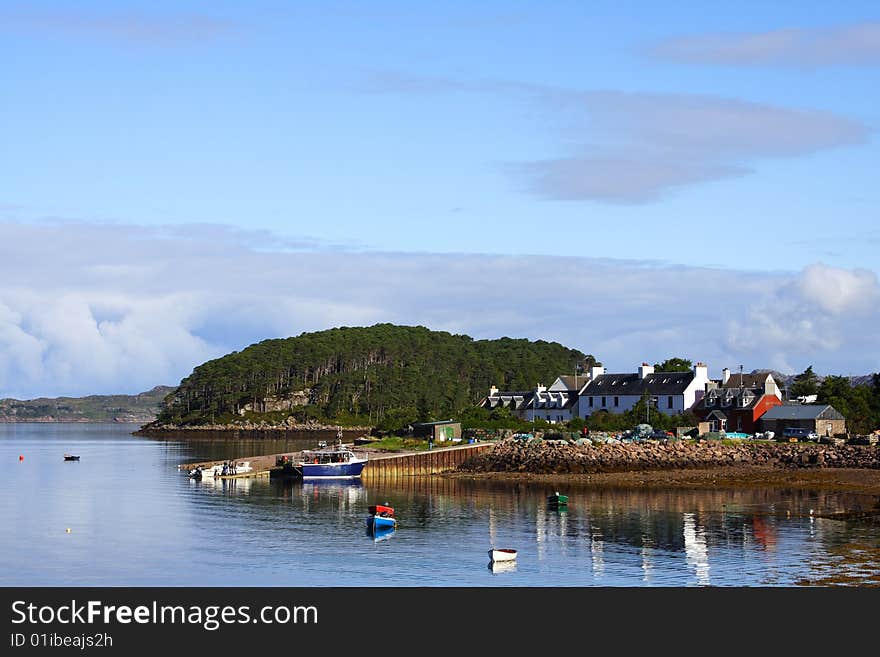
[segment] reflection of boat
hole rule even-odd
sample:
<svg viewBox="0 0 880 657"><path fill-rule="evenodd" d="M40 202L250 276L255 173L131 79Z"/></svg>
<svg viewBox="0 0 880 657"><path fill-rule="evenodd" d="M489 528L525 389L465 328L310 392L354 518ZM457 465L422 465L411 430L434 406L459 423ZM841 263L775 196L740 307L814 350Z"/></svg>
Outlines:
<svg viewBox="0 0 880 657"><path fill-rule="evenodd" d="M257 486L266 481L255 478L245 478L219 477L190 477L190 481L195 484L200 486L201 490L213 490L225 493L248 493L256 484Z"/></svg>
<svg viewBox="0 0 880 657"><path fill-rule="evenodd" d="M549 506L554 508L567 507L568 503L568 496L560 494L558 491L551 495L547 498L547 502Z"/></svg>
<svg viewBox="0 0 880 657"><path fill-rule="evenodd" d="M517 552L515 549L505 548L495 548L488 550L490 558L493 562L507 562L516 560Z"/></svg>
<svg viewBox="0 0 880 657"><path fill-rule="evenodd" d="M66 454L64 454L64 460L67 461L78 461L80 460L80 456L76 455Z"/></svg>
<svg viewBox="0 0 880 657"><path fill-rule="evenodd" d="M508 572L516 572L517 566L515 559L510 561L490 561L488 567L492 572L494 574Z"/></svg>
<svg viewBox="0 0 880 657"><path fill-rule="evenodd" d="M374 540L376 542L387 539L394 535L395 531L394 527L390 528L381 528L374 530L368 527L367 531L367 535L372 537Z"/></svg>
<svg viewBox="0 0 880 657"><path fill-rule="evenodd" d="M350 449L304 451L302 460L298 465L304 479L324 478L329 479L343 479L359 477L368 459L357 457Z"/></svg>

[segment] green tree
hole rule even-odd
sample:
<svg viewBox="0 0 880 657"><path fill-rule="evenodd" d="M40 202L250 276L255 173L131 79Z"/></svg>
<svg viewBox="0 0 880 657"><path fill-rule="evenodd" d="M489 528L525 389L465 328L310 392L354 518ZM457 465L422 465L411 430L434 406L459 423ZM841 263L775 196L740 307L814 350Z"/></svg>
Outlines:
<svg viewBox="0 0 880 657"><path fill-rule="evenodd" d="M660 363L655 363L654 368L656 372L690 372L692 369L692 362L691 360L678 357L671 357Z"/></svg>
<svg viewBox="0 0 880 657"><path fill-rule="evenodd" d="M802 373L795 376L794 380L789 390L789 397L794 398L802 396L813 395L817 394L819 389L818 379L817 375L813 372L812 365L810 365Z"/></svg>

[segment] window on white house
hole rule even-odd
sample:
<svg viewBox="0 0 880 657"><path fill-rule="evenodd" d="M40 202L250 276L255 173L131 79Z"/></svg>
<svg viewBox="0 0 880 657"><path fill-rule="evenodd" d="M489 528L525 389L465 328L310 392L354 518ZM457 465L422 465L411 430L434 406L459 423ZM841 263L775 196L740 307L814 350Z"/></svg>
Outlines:
<svg viewBox="0 0 880 657"><path fill-rule="evenodd" d="M673 407L673 398L672 396L668 396L667 401L667 405L668 409L672 409Z"/></svg>
<svg viewBox="0 0 880 657"><path fill-rule="evenodd" d="M614 399L614 406L617 407L619 406L619 397L615 396Z"/></svg>
<svg viewBox="0 0 880 657"><path fill-rule="evenodd" d="M589 397L589 407L592 408L594 404L593 405L594 400L593 397Z"/></svg>
<svg viewBox="0 0 880 657"><path fill-rule="evenodd" d="M601 399L601 403L602 407L605 407L606 405L606 397L603 396Z"/></svg>

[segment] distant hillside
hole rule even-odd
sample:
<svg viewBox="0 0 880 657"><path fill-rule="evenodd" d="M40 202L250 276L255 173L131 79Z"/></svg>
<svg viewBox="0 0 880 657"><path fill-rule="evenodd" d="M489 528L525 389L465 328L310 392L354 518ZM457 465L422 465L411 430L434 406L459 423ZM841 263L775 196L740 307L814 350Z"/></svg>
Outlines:
<svg viewBox="0 0 880 657"><path fill-rule="evenodd" d="M757 369L750 372L754 374L766 372L772 374L773 378L781 388L785 389L795 381L797 374L791 374L787 375L775 370L769 369ZM849 380L851 386L856 386L871 385L873 380L873 374L857 375L845 377ZM825 380L826 376L817 374L816 381L819 386ZM736 376L734 373L732 376Z"/></svg>
<svg viewBox="0 0 880 657"><path fill-rule="evenodd" d="M164 399L175 388L167 386L158 386L149 391L134 395L95 395L78 398L66 397L26 400L4 399L0 400L0 423L43 422L119 422L144 424L155 419Z"/></svg>
<svg viewBox="0 0 880 657"><path fill-rule="evenodd" d="M270 339L198 366L168 398L157 423L180 425L213 424L247 416L265 417L276 423L293 416L298 422L311 419L375 425L447 417L478 402L493 384L509 389L530 389L538 382L551 383L559 373L573 372L586 355L556 343L518 339L474 340L468 336L430 330L426 328L381 324L369 327L344 327L282 339Z"/></svg>

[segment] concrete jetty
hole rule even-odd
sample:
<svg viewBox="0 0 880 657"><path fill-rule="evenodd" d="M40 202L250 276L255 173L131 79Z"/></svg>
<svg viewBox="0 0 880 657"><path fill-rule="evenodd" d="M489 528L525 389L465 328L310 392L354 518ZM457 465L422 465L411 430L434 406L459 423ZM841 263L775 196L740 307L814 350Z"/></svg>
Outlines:
<svg viewBox="0 0 880 657"><path fill-rule="evenodd" d="M475 454L492 447L495 443L487 442L436 448L426 451L389 453L364 449L351 448L356 453L367 454L368 460L360 478L367 480L430 475L454 469ZM277 476L282 474L282 459L295 463L302 458L302 451L210 461L196 462L178 465L179 470L188 472L197 466L212 468L228 461L249 462L252 468L250 472L233 475L225 475L220 478L248 478L264 476Z"/></svg>

